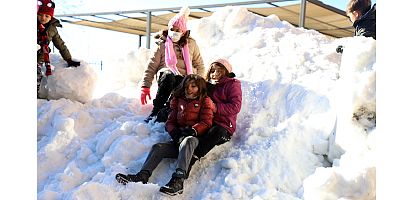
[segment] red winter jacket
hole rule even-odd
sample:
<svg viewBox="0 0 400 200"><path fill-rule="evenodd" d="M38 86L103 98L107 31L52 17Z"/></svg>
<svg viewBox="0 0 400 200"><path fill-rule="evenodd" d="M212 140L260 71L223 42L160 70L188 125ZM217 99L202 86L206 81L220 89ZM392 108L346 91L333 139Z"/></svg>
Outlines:
<svg viewBox="0 0 400 200"><path fill-rule="evenodd" d="M214 115L214 123L223 127L228 130L228 131L232 136L236 129L236 122L237 116L241 109L242 99L242 94L241 85L240 81L234 78L224 77L219 80L218 84L212 85L209 89L209 95L217 107L217 111Z"/></svg>
<svg viewBox="0 0 400 200"><path fill-rule="evenodd" d="M174 97L170 103L170 106L172 110L167 119L166 124L166 129L170 134L174 128L180 128L191 127L195 129L198 135L204 134L212 126L213 114L213 110L215 110L212 100L208 97L205 98L202 103L197 99L192 100L184 98L178 98Z"/></svg>

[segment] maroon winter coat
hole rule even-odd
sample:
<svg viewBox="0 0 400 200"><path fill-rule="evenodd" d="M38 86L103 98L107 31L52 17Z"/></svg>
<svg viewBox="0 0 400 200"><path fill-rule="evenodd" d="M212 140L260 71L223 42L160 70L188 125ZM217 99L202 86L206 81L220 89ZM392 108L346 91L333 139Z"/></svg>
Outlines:
<svg viewBox="0 0 400 200"><path fill-rule="evenodd" d="M204 98L202 103L197 99L192 100L184 98L178 98L174 97L170 103L170 106L172 110L167 119L166 124L166 129L170 134L174 128L180 128L191 127L195 129L198 135L204 134L212 125L214 105L212 101L209 97Z"/></svg>
<svg viewBox="0 0 400 200"><path fill-rule="evenodd" d="M236 129L236 122L237 116L241 109L242 97L241 82L234 78L224 77L219 80L220 81L209 89L209 95L213 101L217 108L217 112L214 114L214 118L213 122L216 124L221 126L228 130L228 131L232 136Z"/></svg>

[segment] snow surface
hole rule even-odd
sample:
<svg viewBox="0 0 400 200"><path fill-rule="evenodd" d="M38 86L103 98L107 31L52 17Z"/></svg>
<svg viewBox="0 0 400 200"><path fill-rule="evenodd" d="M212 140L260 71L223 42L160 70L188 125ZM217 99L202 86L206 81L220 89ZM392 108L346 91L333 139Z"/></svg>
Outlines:
<svg viewBox="0 0 400 200"><path fill-rule="evenodd" d="M238 117L237 130L231 142L217 147L193 167L190 177L185 181L183 194L176 197L164 196L158 192L159 187L166 184L174 170L175 160L165 159L154 172L148 184L130 183L126 186L117 183L114 178L116 173L136 173L140 168L153 144L170 139L162 123L143 124L143 120L149 113L153 105L140 105L138 84L151 54L150 50L142 48L116 59L101 71L83 61L80 68L61 69L65 65L59 55L51 54L52 62L55 66L54 77L51 83L57 86L50 101L37 99L37 199L213 199L277 199L282 200L305 199L376 199L375 127L367 127L365 123L352 120L352 114L360 105L375 110L375 57L376 41L370 38L356 37L336 39L325 36L315 31L295 27L275 16L261 17L239 7L223 7L211 16L189 22L189 27L200 48L206 66L214 56L223 56L229 59L238 78L242 81L243 100L242 109ZM344 54L336 54L335 49L340 44L345 45ZM157 84L152 84L151 93L154 98ZM65 92L64 88L73 91L83 91L78 93ZM333 132L337 139L332 144ZM83 77L87 82L82 85Z"/></svg>

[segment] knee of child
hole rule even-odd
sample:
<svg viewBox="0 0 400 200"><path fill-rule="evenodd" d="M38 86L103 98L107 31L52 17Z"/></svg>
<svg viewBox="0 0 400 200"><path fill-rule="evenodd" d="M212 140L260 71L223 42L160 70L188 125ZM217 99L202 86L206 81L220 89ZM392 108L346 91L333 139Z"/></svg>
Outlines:
<svg viewBox="0 0 400 200"><path fill-rule="evenodd" d="M164 149L165 145L164 143L157 143L153 145L152 148L153 151L159 151Z"/></svg>
<svg viewBox="0 0 400 200"><path fill-rule="evenodd" d="M181 144L194 143L198 142L198 138L197 138L193 136L187 136L189 137L185 137Z"/></svg>

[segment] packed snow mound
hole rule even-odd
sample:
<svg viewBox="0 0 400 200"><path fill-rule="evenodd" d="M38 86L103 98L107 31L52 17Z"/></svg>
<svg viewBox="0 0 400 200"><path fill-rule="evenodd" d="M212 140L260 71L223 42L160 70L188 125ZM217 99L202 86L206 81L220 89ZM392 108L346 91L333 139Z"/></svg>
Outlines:
<svg viewBox="0 0 400 200"><path fill-rule="evenodd" d="M96 84L97 80L97 73L90 65L86 63L81 61L81 65L78 67L72 67L66 68L66 62L58 55L54 54L50 54L51 63L54 69L51 76L44 77L45 89L40 91L40 97L55 100L62 98L64 98L76 101L83 103L89 102L92 98Z"/></svg>
<svg viewBox="0 0 400 200"><path fill-rule="evenodd" d="M333 168L317 168L315 173L304 180L304 195L305 199L339 199L344 198L364 200L364 199L371 200L376 198L376 155L376 131L375 127L376 119L376 41L371 38L359 37L355 37L345 43L340 69L340 78L337 82L335 92L335 98L330 99L335 108L336 114L336 119L335 126L330 138L328 158L333 164Z"/></svg>
<svg viewBox="0 0 400 200"><path fill-rule="evenodd" d="M363 151L356 151L352 149L348 149L339 159L335 160L334 165L329 168L324 168L320 167L316 169L315 173L304 180L304 199L317 200L322 199L331 200L342 199L342 198L358 200L371 200L376 199L376 149L375 145L376 139L376 129L374 129L370 132L368 132L368 138L367 142L353 142L353 143L365 145Z"/></svg>
<svg viewBox="0 0 400 200"><path fill-rule="evenodd" d="M276 15L271 15L267 17L263 17L249 12L244 8L234 7L224 7L219 10L209 17L198 19L200 20L191 20L188 27L192 30L191 35L198 43L206 67L208 67L214 57L219 56L227 58L233 65L233 70L240 79L252 82L256 82L266 80L277 80L284 83L295 81L307 74L324 71L323 77L319 77L324 81L336 77L340 56L334 50L339 44L334 39L321 34L313 30L306 30L302 28L296 28L285 21L280 21Z"/></svg>
<svg viewBox="0 0 400 200"><path fill-rule="evenodd" d="M237 130L231 141L215 148L193 166L189 178L184 182L184 193L176 198L183 199L274 199L285 200L345 197L353 193L356 200L375 196L374 134L358 128L367 140L351 140L354 145L365 147L339 157L331 166L325 158L329 151L329 137L338 118L343 112L335 106L340 97L351 99L343 113L352 115L354 102L353 98L358 89L347 90L339 96L335 93L341 79L346 77L348 72L342 70L341 63L357 63L365 55L374 57L375 41L352 38L335 39L311 30L294 27L288 23L280 20L275 16L261 17L238 7L226 7L218 10L210 17L189 21L188 27L199 45L206 67L214 56L222 56L229 59L238 78L242 84L243 97L242 108L237 121ZM149 184L130 183L125 186L117 183L114 178L117 173L135 173L139 171L153 144L171 139L164 129L164 123L143 123L153 105L141 106L139 94L140 89L137 85L149 60L149 50L139 49L126 58L122 58L106 73L100 71L99 84L107 87L97 88L98 96L85 104L72 100L62 98L54 101L38 100L38 176L37 183L38 199L171 199L158 192L159 188L167 183L176 167L176 160L164 159L150 177ZM335 52L336 47L357 40L365 42L365 53L358 57L344 56L350 47L346 47L343 57ZM368 73L355 69L350 73L364 80L361 76L376 71L368 65ZM346 115L347 131L353 131L357 125ZM151 89L153 98L158 84L153 84ZM373 83L366 81L361 88ZM110 71L121 76L110 76ZM370 97L375 91L369 91ZM357 68L363 69L360 63Z"/></svg>

